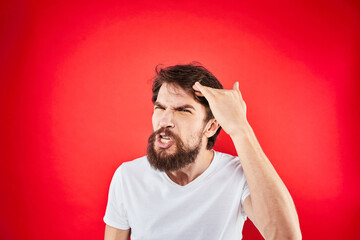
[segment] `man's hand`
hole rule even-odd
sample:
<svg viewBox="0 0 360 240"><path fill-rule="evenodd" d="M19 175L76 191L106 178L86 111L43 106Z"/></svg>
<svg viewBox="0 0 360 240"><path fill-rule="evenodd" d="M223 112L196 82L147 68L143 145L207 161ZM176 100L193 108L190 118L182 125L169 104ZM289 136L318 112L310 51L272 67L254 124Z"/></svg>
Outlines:
<svg viewBox="0 0 360 240"><path fill-rule="evenodd" d="M239 89L239 83L235 82L232 89L216 89L201 85L198 81L192 86L198 96L204 96L208 102L211 110L215 118L227 134L233 137L235 135L239 132L240 127L247 123L246 114L246 105L243 99Z"/></svg>

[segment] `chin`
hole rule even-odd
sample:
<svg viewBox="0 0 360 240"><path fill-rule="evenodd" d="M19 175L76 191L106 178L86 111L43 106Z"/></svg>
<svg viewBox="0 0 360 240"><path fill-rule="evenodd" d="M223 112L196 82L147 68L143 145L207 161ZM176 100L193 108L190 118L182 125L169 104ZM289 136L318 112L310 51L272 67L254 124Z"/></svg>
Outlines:
<svg viewBox="0 0 360 240"><path fill-rule="evenodd" d="M174 149L171 147L166 149L157 147L155 149L156 154L159 155L166 156L170 156L176 153L176 149Z"/></svg>

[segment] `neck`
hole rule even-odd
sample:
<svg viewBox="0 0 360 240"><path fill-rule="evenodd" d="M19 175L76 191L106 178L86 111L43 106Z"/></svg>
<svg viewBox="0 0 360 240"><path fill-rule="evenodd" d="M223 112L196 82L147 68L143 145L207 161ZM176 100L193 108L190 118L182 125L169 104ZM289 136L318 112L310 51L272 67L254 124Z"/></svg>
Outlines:
<svg viewBox="0 0 360 240"><path fill-rule="evenodd" d="M194 163L190 164L187 166L179 170L166 172L170 179L176 183L182 186L183 186L189 183L195 179L203 173L210 165L214 157L214 152L211 150L204 150L199 153Z"/></svg>

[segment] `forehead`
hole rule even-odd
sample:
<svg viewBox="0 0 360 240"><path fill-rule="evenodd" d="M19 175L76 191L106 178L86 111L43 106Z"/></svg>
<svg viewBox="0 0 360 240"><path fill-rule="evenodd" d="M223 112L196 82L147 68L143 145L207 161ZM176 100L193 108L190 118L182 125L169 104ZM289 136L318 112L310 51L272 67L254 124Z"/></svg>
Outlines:
<svg viewBox="0 0 360 240"><path fill-rule="evenodd" d="M196 110L204 109L204 106L197 102L191 94L180 87L180 86L173 84L164 83L159 90L159 92L157 98L157 102L161 103L162 104L168 105L172 107L176 107L181 105L188 104L192 105Z"/></svg>

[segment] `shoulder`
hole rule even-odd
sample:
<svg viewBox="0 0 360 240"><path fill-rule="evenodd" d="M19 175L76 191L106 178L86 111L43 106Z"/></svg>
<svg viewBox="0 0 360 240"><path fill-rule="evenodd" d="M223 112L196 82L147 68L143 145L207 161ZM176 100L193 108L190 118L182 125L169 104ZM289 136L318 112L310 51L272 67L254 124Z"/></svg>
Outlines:
<svg viewBox="0 0 360 240"><path fill-rule="evenodd" d="M125 168L130 170L136 168L134 169L141 167L139 168L150 167L149 162L148 164L147 156L144 156L140 157L131 161L125 162L119 167Z"/></svg>
<svg viewBox="0 0 360 240"><path fill-rule="evenodd" d="M216 172L226 180L223 181L227 180L231 182L236 182L242 185L246 184L246 180L245 173L244 173L242 165L238 157L239 156L234 156L226 153L218 152L215 151L215 157L214 161L216 161Z"/></svg>
<svg viewBox="0 0 360 240"><path fill-rule="evenodd" d="M151 170L151 167L147 159L147 156L143 156L143 157L138 158L131 161L125 162L124 162L119 166L115 172L115 175L121 176L128 175L137 176L135 175L140 175L145 172Z"/></svg>
<svg viewBox="0 0 360 240"><path fill-rule="evenodd" d="M215 153L215 157L214 159L216 167L216 171L222 172L223 174L228 175L234 174L241 178L243 177L244 173L241 163L238 157L239 156L234 156L230 154L214 151Z"/></svg>
<svg viewBox="0 0 360 240"><path fill-rule="evenodd" d="M215 156L215 161L217 161L219 165L223 166L221 167L227 167L225 166L232 167L241 167L241 164L239 158L236 156L231 155L226 153L215 151L214 150Z"/></svg>

